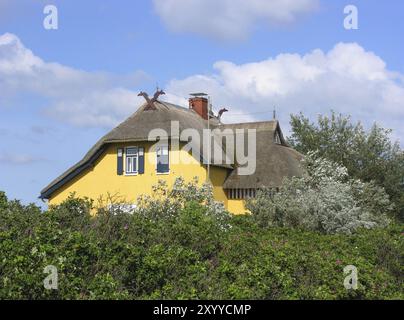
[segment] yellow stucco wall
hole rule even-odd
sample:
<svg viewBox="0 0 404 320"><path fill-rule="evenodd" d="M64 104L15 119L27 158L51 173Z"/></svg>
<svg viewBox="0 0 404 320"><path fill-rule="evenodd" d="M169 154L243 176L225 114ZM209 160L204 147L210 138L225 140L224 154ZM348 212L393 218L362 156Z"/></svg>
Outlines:
<svg viewBox="0 0 404 320"><path fill-rule="evenodd" d="M115 144L110 146L96 162L92 168L85 171L52 194L48 203L51 205L60 203L64 200L74 191L78 197L88 197L96 201L102 196L105 200L109 194L119 196L121 201L131 203L135 203L137 198L142 194L152 194L152 186L157 184L158 180L166 181L170 188L177 177L182 176L186 181L190 181L197 175L200 184L206 181L207 175L206 167L196 160L187 152L183 150L170 150L170 170L169 174L157 174L155 167L155 152L150 151L151 142L136 142L138 143ZM125 148L131 146L143 147L145 151L145 167L144 174L134 175L117 175L117 148ZM213 190L214 198L218 201L222 201L227 209L231 212L237 214L244 213L243 201L239 200L228 200L225 192L222 187L223 183L226 178L228 173L227 169L220 167L211 166L210 171L210 179L213 186ZM182 160L186 159L187 163L174 163L175 156Z"/></svg>
<svg viewBox="0 0 404 320"><path fill-rule="evenodd" d="M226 207L228 211L234 214L244 214L249 212L245 207L245 200L239 199L229 199Z"/></svg>

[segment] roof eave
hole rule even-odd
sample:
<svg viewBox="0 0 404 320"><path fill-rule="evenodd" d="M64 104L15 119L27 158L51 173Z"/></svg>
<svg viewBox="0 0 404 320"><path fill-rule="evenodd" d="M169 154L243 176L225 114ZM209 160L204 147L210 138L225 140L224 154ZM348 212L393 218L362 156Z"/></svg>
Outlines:
<svg viewBox="0 0 404 320"><path fill-rule="evenodd" d="M48 186L42 190L39 199L49 199L52 194L66 183L70 181L81 173L85 170L93 165L94 163L105 150L107 146L107 142L106 144L101 145L97 151L92 155L90 159L82 164L60 180L55 183Z"/></svg>

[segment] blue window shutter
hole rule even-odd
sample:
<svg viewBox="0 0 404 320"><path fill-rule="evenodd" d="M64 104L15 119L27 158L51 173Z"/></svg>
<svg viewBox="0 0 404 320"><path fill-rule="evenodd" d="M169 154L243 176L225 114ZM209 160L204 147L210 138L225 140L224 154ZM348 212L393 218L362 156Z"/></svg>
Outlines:
<svg viewBox="0 0 404 320"><path fill-rule="evenodd" d="M138 149L138 160L139 164L138 173L140 174L144 174L144 147L143 149L142 147Z"/></svg>
<svg viewBox="0 0 404 320"><path fill-rule="evenodd" d="M117 173L118 175L122 175L123 173L123 150L122 148L118 148L117 151Z"/></svg>

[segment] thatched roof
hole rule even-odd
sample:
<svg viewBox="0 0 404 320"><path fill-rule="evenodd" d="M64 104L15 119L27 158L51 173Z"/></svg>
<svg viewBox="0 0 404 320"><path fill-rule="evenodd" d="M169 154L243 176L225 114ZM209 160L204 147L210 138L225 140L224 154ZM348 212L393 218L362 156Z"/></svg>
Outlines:
<svg viewBox="0 0 404 320"><path fill-rule="evenodd" d="M250 175L238 175L236 170L232 171L226 180L223 187L226 189L241 189L269 187L275 188L281 186L282 182L285 177L299 176L302 172L300 165L300 160L302 159L302 155L288 146L284 138L281 130L278 121L275 120L271 121L224 125L224 127L234 129L256 129L256 169L254 174ZM246 137L244 140L244 150L248 150L248 141ZM280 139L280 143L275 143L275 135L278 134Z"/></svg>
<svg viewBox="0 0 404 320"><path fill-rule="evenodd" d="M202 119L194 110L178 106L170 103L157 101L154 109L145 110L146 104L142 105L137 111L123 122L100 139L87 153L81 160L53 181L41 191L40 198L47 199L58 189L66 183L91 166L106 149L110 144L115 143L142 141L147 141L150 131L157 128L165 130L171 138L180 138L171 135L171 121L178 121L179 127L179 132L189 128L197 129L201 136L203 129L207 128L207 120ZM220 123L216 117L212 116L210 123L211 128L230 129L257 129L257 170L255 174L248 176L238 176L234 166L217 163L212 157L211 161L212 165L221 166L230 170L230 174L225 183L224 188L254 188L264 186L279 186L284 176L300 174L299 165L300 154L288 147L283 137L277 121L271 121L251 123L232 124L226 125ZM279 132L282 145L275 144L274 139L275 132Z"/></svg>

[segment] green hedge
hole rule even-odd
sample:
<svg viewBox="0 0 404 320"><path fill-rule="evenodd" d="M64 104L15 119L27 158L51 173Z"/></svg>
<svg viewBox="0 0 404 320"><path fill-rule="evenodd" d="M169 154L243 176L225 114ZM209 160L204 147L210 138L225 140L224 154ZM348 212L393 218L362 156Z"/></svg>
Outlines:
<svg viewBox="0 0 404 320"><path fill-rule="evenodd" d="M206 206L190 202L173 214L152 219L147 215L101 212L95 217L89 216L89 203L83 200L70 199L62 205L43 212L33 205L25 206L15 201L8 201L0 193L0 299L404 299L403 282L404 230L403 225L393 225L385 229L363 230L354 235L326 235L295 229L275 228L265 229L256 225L249 216L229 218L227 222L206 213ZM342 269L347 265L356 265L359 285L357 290L345 290L343 283L345 276ZM43 287L43 279L48 275L42 272L46 265L55 265L58 269L58 290L48 290Z"/></svg>

